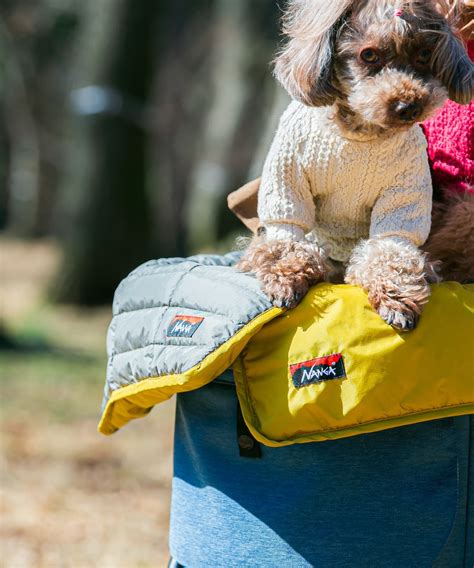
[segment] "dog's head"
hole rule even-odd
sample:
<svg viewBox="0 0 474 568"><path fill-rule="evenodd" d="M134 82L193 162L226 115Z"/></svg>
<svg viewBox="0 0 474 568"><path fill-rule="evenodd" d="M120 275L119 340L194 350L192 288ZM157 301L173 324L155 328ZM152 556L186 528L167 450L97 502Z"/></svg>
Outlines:
<svg viewBox="0 0 474 568"><path fill-rule="evenodd" d="M470 102L474 93L474 68L460 40L447 20L437 8L434 0L313 0L291 0L284 20L284 32L289 38L276 60L275 69L276 76L293 97L310 106L337 105L356 117L359 123L385 129L410 127L416 122L424 120L448 98L462 104Z"/></svg>

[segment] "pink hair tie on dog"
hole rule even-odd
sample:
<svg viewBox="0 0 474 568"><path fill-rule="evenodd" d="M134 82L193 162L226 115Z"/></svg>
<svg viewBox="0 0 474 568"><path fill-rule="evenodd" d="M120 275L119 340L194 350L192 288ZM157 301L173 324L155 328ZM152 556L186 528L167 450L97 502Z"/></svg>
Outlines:
<svg viewBox="0 0 474 568"><path fill-rule="evenodd" d="M400 17L403 16L403 10L399 9L397 9L394 13L394 14L396 17Z"/></svg>

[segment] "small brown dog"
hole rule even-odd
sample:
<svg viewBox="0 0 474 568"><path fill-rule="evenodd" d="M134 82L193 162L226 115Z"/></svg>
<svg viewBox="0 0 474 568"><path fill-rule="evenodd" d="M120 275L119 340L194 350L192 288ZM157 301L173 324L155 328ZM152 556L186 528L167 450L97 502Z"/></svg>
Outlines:
<svg viewBox="0 0 474 568"><path fill-rule="evenodd" d="M265 233L254 239L238 266L241 270L254 272L275 304L290 307L299 301L310 285L322 280L335 279L337 270L343 267L346 282L358 285L368 292L369 300L384 320L398 329L413 329L422 308L429 298L429 281L437 277L419 247L428 238L431 209L431 183L424 139L416 123L426 118L442 105L446 97L465 105L471 100L474 88L473 67L461 43L433 2L417 0L399 1L391 0L291 0L285 18L285 32L289 39L276 61L276 75L295 100L284 114L264 168L259 195L259 216Z"/></svg>

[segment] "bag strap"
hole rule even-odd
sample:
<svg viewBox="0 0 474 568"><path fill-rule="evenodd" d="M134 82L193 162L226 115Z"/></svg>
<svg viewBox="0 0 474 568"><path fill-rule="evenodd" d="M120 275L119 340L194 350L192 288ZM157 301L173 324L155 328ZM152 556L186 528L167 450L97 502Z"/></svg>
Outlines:
<svg viewBox="0 0 474 568"><path fill-rule="evenodd" d="M239 456L246 458L261 458L262 456L261 447L258 441L253 437L244 420L240 404L237 399L237 410L236 414L237 420L236 428L237 432L237 439L239 450Z"/></svg>

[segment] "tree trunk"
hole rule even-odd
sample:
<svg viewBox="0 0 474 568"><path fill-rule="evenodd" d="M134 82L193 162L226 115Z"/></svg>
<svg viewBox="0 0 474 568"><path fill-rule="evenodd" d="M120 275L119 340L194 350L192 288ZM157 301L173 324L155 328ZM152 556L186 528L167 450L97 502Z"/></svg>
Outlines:
<svg viewBox="0 0 474 568"><path fill-rule="evenodd" d="M259 2L248 0L233 2L229 0L218 0L215 20L216 38L213 48L212 97L209 102L210 111L207 116L207 125L203 132L191 190L188 221L190 229L189 247L194 250L209 246L240 228L240 223L227 208L227 195L247 181L256 150L266 125L276 90L276 85L271 73L270 63L277 44L278 20L278 6L274 0Z"/></svg>
<svg viewBox="0 0 474 568"><path fill-rule="evenodd" d="M158 33L162 39L160 53L156 54L156 77L153 92L153 102L156 112L153 128L154 133L150 156L150 164L153 182L151 186L156 250L163 256L182 256L188 253L188 228L187 203L192 184L192 179L199 160L205 122L208 115L212 88L210 78L215 54L213 16L216 0L174 0L170 5L166 16L160 20Z"/></svg>
<svg viewBox="0 0 474 568"><path fill-rule="evenodd" d="M113 13L116 25L112 32L112 40L107 47L108 56L99 77L106 89L86 92L82 105L96 105L102 102L105 106L104 112L82 119L82 143L90 141L89 155L79 153L78 158L85 158L86 173L78 176L77 212L66 229L67 244L55 296L59 300L87 305L109 302L120 280L131 270L151 255L150 218L146 187L146 155L147 133L144 127L144 111L149 99L153 72L153 46L157 20L162 3L155 0L121 0L110 5L111 10L103 21ZM75 164L77 171L84 166L80 161Z"/></svg>

